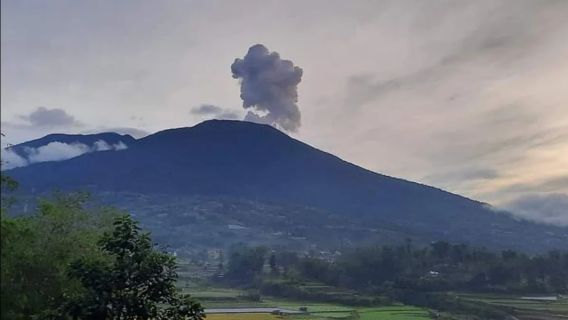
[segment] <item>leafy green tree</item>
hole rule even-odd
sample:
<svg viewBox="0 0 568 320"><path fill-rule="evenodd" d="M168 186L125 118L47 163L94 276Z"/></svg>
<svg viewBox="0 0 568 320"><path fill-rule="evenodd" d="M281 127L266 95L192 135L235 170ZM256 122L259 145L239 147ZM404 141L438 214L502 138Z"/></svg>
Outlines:
<svg viewBox="0 0 568 320"><path fill-rule="evenodd" d="M11 197L6 196L6 194L12 192L18 188L18 182L12 178L0 172L0 182L1 204L1 211L4 212L12 203L14 199ZM0 148L10 148L10 143L5 147L0 145ZM5 134L0 132L1 137L5 137ZM0 168L4 161L0 160Z"/></svg>
<svg viewBox="0 0 568 320"><path fill-rule="evenodd" d="M228 265L228 270L226 276L231 280L242 283L250 283L257 277L262 274L264 264L267 251L266 247L253 247L241 246L232 248Z"/></svg>
<svg viewBox="0 0 568 320"><path fill-rule="evenodd" d="M148 234L141 231L136 222L127 215L115 219L113 232L105 234L98 244L103 252L111 257L111 261L83 258L72 263L68 273L71 278L79 280L84 288L82 293L74 296L68 295L69 301L61 308L74 319L204 319L203 309L200 304L195 302L187 295L180 295L175 286L177 276L175 258L171 255L155 249Z"/></svg>
<svg viewBox="0 0 568 320"><path fill-rule="evenodd" d="M79 257L102 257L101 253L96 246L96 239L101 237L105 229L111 226L110 217L115 214L109 210L85 210L83 206L87 198L85 194L58 194L51 200L40 200L36 212L29 216L10 216L3 210L1 218L1 268L0 272L1 308L2 319L26 319L39 316L47 312L53 306L59 304L63 297L63 292L75 292L79 286L77 281L69 279L66 275L66 269L69 263Z"/></svg>
<svg viewBox="0 0 568 320"><path fill-rule="evenodd" d="M0 209L3 214L11 205L14 201L13 197L9 196L9 194L18 188L18 184L15 180L10 177L0 173L0 195L1 193L0 202L1 204Z"/></svg>

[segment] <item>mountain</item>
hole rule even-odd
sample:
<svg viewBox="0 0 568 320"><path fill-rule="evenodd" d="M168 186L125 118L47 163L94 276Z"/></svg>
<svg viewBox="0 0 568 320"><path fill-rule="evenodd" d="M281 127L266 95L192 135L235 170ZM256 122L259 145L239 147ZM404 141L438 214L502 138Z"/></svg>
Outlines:
<svg viewBox="0 0 568 320"><path fill-rule="evenodd" d="M568 228L553 227L517 220L508 214L492 210L486 204L428 186L371 172L292 138L270 126L238 121L210 120L193 127L166 130L132 142L127 149L87 153L65 161L36 163L25 167L10 170L6 173L18 180L24 193L41 193L55 188L65 190L87 189L111 203L120 205L141 215L145 224L178 226L185 225L190 229L203 222L197 231L213 228L219 233L216 241L229 239L259 241L261 235L275 239L286 238L279 243L290 243L291 239L315 240L319 246L344 245L358 242L391 241L413 238L424 242L443 239L493 247L538 250L568 247ZM293 225L287 224L286 219L296 221Z"/></svg>
<svg viewBox="0 0 568 320"><path fill-rule="evenodd" d="M116 145L121 143L127 146L135 143L136 139L129 135L123 135L112 132L105 132L107 133L89 134L51 134L39 139L29 141L19 144L10 147L10 150L22 157L27 158L28 156L28 151L30 148L35 149L49 145L51 143L57 142L71 145L74 144L82 144L88 146L93 146L97 142L103 141L109 145Z"/></svg>

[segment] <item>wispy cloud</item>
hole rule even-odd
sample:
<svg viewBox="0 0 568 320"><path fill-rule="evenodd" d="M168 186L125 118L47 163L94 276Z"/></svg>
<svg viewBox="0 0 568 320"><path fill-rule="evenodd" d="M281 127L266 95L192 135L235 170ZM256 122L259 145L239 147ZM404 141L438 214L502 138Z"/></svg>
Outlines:
<svg viewBox="0 0 568 320"><path fill-rule="evenodd" d="M536 194L529 194L518 198L506 204L505 208L509 210L515 214L531 220L541 221L552 224L559 225L568 226L568 194L553 193L544 195Z"/></svg>
<svg viewBox="0 0 568 320"><path fill-rule="evenodd" d="M220 107L215 105L209 104L202 104L198 106L191 109L190 112L193 116L194 115L206 118L212 118L224 120L237 120L243 117L236 111Z"/></svg>
<svg viewBox="0 0 568 320"><path fill-rule="evenodd" d="M53 108L39 107L28 115L20 116L20 118L27 122L30 126L50 127L75 126L79 126L80 124L74 117L68 114L65 110L58 108Z"/></svg>

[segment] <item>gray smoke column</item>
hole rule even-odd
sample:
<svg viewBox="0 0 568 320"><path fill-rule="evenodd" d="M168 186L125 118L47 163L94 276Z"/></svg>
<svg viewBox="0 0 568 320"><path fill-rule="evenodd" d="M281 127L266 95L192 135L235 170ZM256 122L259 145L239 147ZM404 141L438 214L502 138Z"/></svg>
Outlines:
<svg viewBox="0 0 568 320"><path fill-rule="evenodd" d="M277 52L271 52L264 46L259 44L251 46L243 59L237 58L231 66L232 77L240 80L241 90L240 96L243 101L243 107L249 110L244 120L275 125L287 131L297 131L301 124L301 114L297 104L298 98L297 87L301 80L303 71L288 60L282 60Z"/></svg>

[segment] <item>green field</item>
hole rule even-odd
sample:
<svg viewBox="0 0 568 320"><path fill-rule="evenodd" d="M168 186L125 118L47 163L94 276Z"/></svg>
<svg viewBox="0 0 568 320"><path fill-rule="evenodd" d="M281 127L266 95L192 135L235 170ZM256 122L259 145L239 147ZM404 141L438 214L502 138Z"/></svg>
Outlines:
<svg viewBox="0 0 568 320"><path fill-rule="evenodd" d="M471 294L460 294L459 296L464 299L472 301L476 301L486 303L495 306L512 309L515 316L521 320L527 319L536 320L553 320L568 319L568 298L565 297L554 301L524 299L518 296L504 295L493 295Z"/></svg>
<svg viewBox="0 0 568 320"><path fill-rule="evenodd" d="M267 320L278 319L301 320L337 320L341 319L346 320L358 319L363 320L418 320L431 319L427 311L422 309L409 306L383 307L371 308L347 308L340 306L329 306L329 308L319 305L309 305L302 305L307 306L310 314L302 315L284 315L280 316L267 313L252 313L230 314L212 314L207 316L207 319L220 320Z"/></svg>
<svg viewBox="0 0 568 320"><path fill-rule="evenodd" d="M246 301L242 299L243 292L239 290L222 288L216 288L210 287L202 289L195 290L193 296L199 299L206 308L220 308L267 307L280 308L290 310L300 310L301 307L307 308L308 314L284 315L275 315L268 313L237 313L211 314L206 317L210 320L273 320L278 319L301 320L350 320L354 319L373 320L381 320L385 319L400 320L418 320L431 319L427 310L411 306L399 305L379 307L355 307L329 303L323 303L299 301L294 301L269 297L265 297L260 301Z"/></svg>
<svg viewBox="0 0 568 320"><path fill-rule="evenodd" d="M211 314L206 319L243 320L247 319L254 320L268 320L279 319L302 320L350 320L354 319L367 320L423 320L432 318L429 310L412 306L400 305L373 307L356 307L330 303L321 303L310 301L295 301L269 297L263 297L261 301L248 301L243 298L244 292L240 290L223 288L208 287L208 288L193 289L193 296L197 298L208 308L270 307L291 310L298 310L302 307L307 308L308 314L292 315L275 315L267 313L226 314ZM523 299L519 296L480 294L465 294L457 294L461 299L489 304L510 312L520 320L568 320L568 297L555 301L547 301ZM463 316L451 316L452 318L461 319Z"/></svg>
<svg viewBox="0 0 568 320"><path fill-rule="evenodd" d="M283 317L270 314L254 313L244 313L240 314L217 314L207 315L206 319L209 320L270 320L283 319Z"/></svg>
<svg viewBox="0 0 568 320"><path fill-rule="evenodd" d="M389 307L373 308L358 310L359 315L361 320L381 320L385 319L394 320L408 320L431 319L428 311L420 308L409 306L392 306L394 307Z"/></svg>

